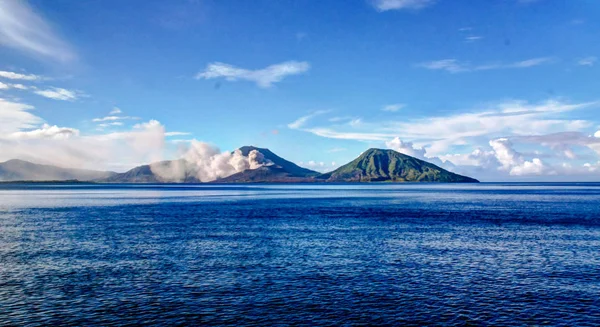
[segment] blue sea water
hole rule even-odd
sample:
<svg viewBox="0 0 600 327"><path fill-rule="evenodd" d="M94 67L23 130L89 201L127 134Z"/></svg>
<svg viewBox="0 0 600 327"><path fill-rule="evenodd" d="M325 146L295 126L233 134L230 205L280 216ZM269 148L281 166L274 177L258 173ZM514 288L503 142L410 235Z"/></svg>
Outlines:
<svg viewBox="0 0 600 327"><path fill-rule="evenodd" d="M579 184L476 184L219 185L84 185L0 184L0 325L51 326L110 325L284 325L305 326L333 325L556 326L600 326L600 184L585 183Z"/></svg>

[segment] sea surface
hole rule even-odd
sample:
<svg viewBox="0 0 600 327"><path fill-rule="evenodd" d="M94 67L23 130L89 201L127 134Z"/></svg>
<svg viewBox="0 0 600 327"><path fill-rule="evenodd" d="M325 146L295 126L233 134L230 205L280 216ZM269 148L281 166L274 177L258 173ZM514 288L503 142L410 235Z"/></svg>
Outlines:
<svg viewBox="0 0 600 327"><path fill-rule="evenodd" d="M500 326L600 326L600 184L430 184L252 185L166 185L0 184L0 325L38 326L210 325L261 326L385 325Z"/></svg>

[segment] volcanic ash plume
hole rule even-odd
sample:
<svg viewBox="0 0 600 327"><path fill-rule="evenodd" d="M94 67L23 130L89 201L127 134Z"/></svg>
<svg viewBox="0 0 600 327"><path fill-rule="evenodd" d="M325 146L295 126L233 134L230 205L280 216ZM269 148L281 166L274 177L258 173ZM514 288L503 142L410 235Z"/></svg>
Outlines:
<svg viewBox="0 0 600 327"><path fill-rule="evenodd" d="M250 169L254 169L273 164L269 160L265 159L263 154L256 150L249 151L248 156L244 156L239 149L232 152L222 152L217 148L206 143L197 141L192 141L190 147L180 160L156 163L151 165L152 172L165 181L174 182L182 182L197 179L203 182L207 182L222 178Z"/></svg>

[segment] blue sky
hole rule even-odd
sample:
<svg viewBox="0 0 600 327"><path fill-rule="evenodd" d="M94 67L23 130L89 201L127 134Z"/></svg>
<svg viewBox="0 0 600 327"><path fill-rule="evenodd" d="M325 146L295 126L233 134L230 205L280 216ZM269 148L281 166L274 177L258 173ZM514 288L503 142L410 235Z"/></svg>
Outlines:
<svg viewBox="0 0 600 327"><path fill-rule="evenodd" d="M353 159L368 147L391 148L435 163L443 167L488 181L513 180L600 180L600 124L599 61L600 6L593 0L505 0L483 1L418 0L288 1L211 1L205 0L145 1L0 0L0 160L16 158L68 166L123 171L141 163L183 156L202 141L225 152L246 144L266 147L283 157L310 168L325 172Z"/></svg>

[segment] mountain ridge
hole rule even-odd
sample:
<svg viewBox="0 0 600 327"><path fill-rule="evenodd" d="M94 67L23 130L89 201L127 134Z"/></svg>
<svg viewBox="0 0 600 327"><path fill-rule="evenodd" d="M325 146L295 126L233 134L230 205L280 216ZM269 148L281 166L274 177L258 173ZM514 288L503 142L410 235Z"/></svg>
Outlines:
<svg viewBox="0 0 600 327"><path fill-rule="evenodd" d="M268 149L251 146L244 146L236 150L247 159L255 151L259 153L262 160L260 166L239 171L228 176L209 181L213 183L312 183L351 182L429 182L452 183L478 183L476 179L454 173L428 162L393 150L372 148L365 151L352 161L328 173L320 173L300 166L277 155ZM192 164L183 159L161 161L135 167L123 173L65 168L47 165L42 165L14 159L0 164L0 181L33 181L68 180L89 181L101 183L202 183Z"/></svg>
<svg viewBox="0 0 600 327"><path fill-rule="evenodd" d="M66 168L53 165L39 164L19 159L13 159L0 163L0 181L52 181L67 180L90 181L98 179L105 178L118 173L110 171L103 171L72 168Z"/></svg>

